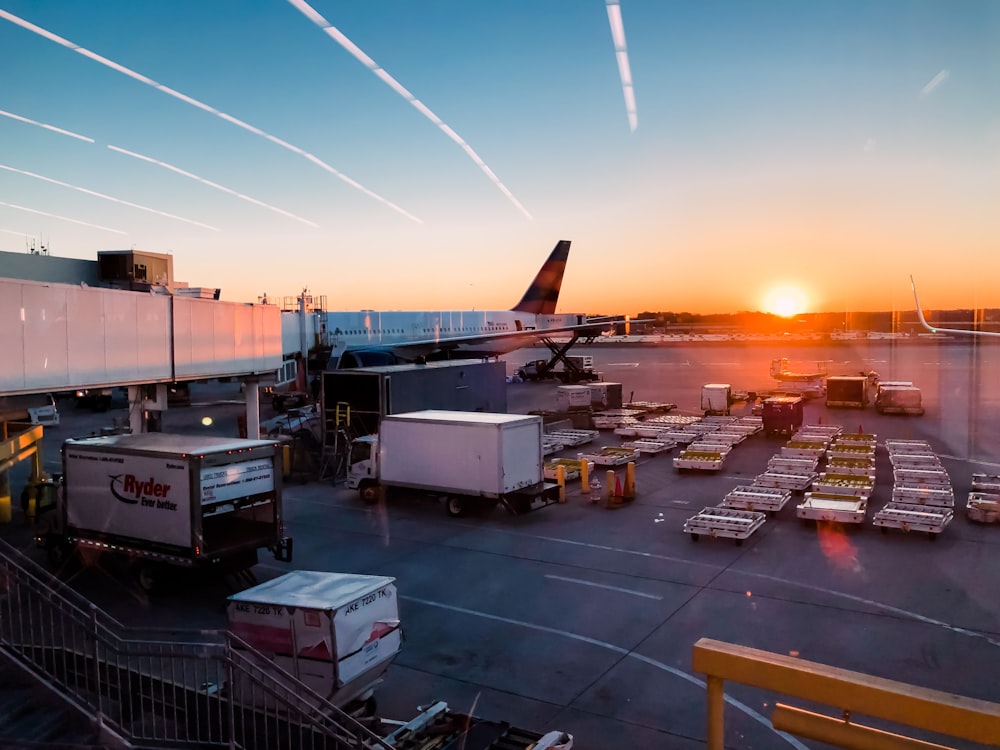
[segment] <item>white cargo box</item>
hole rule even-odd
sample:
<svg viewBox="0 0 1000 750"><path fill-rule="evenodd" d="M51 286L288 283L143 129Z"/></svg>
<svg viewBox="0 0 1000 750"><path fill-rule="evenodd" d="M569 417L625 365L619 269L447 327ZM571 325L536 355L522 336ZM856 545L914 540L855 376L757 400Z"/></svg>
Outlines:
<svg viewBox="0 0 1000 750"><path fill-rule="evenodd" d="M321 695L341 707L354 700L366 699L400 650L401 635L395 579L391 577L309 571L294 571L227 597L229 628L234 634Z"/></svg>
<svg viewBox="0 0 1000 750"><path fill-rule="evenodd" d="M812 484L816 477L816 473L810 472L780 473L772 471L768 471L755 477L753 486L777 488L800 492L804 491Z"/></svg>
<svg viewBox="0 0 1000 750"><path fill-rule="evenodd" d="M796 514L798 518L820 521L833 521L843 523L861 524L864 520L867 507L867 497L861 497L831 493L807 492L804 497L804 501L796 507Z"/></svg>
<svg viewBox="0 0 1000 750"><path fill-rule="evenodd" d="M891 502L882 509L876 513L873 519L873 524L885 532L889 528L899 528L905 532L916 531L922 531L931 534L940 534L953 518L953 511L947 508L922 506Z"/></svg>
<svg viewBox="0 0 1000 750"><path fill-rule="evenodd" d="M732 508L753 511L761 511L773 514L781 510L791 497L791 491L785 489L756 486L738 486L727 494L722 503L722 507Z"/></svg>
<svg viewBox="0 0 1000 750"><path fill-rule="evenodd" d="M856 496L861 497L870 497L874 488L874 478L845 474L837 474L825 472L819 474L813 486L814 492Z"/></svg>
<svg viewBox="0 0 1000 750"><path fill-rule="evenodd" d="M892 491L892 501L909 504L948 507L954 507L954 492L952 487L938 486L922 484L906 485L895 484Z"/></svg>
<svg viewBox="0 0 1000 750"><path fill-rule="evenodd" d="M762 526L766 519L765 513L720 507L708 507L687 520L684 526L684 532L690 534L693 540L697 542L701 535L707 535L713 538L722 537L735 539L737 546Z"/></svg>
<svg viewBox="0 0 1000 750"><path fill-rule="evenodd" d="M969 520L983 523L995 523L1000 521L1000 494L995 494L975 491L969 493L966 509Z"/></svg>
<svg viewBox="0 0 1000 750"><path fill-rule="evenodd" d="M557 386L556 397L557 411L564 412L576 409L588 409L591 405L591 391L588 386L570 385Z"/></svg>

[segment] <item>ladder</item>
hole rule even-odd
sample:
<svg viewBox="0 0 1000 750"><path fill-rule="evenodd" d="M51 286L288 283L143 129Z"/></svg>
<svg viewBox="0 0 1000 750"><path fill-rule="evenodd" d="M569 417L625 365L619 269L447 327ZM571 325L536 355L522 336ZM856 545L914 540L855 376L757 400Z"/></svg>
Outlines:
<svg viewBox="0 0 1000 750"><path fill-rule="evenodd" d="M353 438L351 431L351 408L348 402L338 401L333 410L326 410L324 421L322 455L318 480L330 478L336 483L339 478L346 475L347 461L351 442Z"/></svg>

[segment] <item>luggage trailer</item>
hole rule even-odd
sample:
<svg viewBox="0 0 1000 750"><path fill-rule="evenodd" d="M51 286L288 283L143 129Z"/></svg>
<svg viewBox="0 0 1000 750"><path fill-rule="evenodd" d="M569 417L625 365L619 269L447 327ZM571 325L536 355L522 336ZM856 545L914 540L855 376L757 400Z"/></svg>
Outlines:
<svg viewBox="0 0 1000 750"><path fill-rule="evenodd" d="M764 524L766 517L765 513L724 507L707 507L687 520L684 526L684 533L690 534L693 541L698 541L701 536L708 536L712 538L733 538L737 546L741 545L744 539L748 538Z"/></svg>
<svg viewBox="0 0 1000 750"><path fill-rule="evenodd" d="M796 506L796 515L804 521L813 520L819 522L827 521L848 524L863 524L867 508L868 497L814 491L805 493L803 502Z"/></svg>
<svg viewBox="0 0 1000 750"><path fill-rule="evenodd" d="M968 496L966 507L967 516L970 520L981 523L993 523L1000 522L1000 494L977 491L971 491Z"/></svg>
<svg viewBox="0 0 1000 750"><path fill-rule="evenodd" d="M725 496L720 507L752 511L762 511L772 516L781 510L787 504L792 494L790 490L772 487L750 486L737 486Z"/></svg>
<svg viewBox="0 0 1000 750"><path fill-rule="evenodd" d="M885 507L876 513L873 519L873 525L880 527L883 533L887 533L889 528L897 528L906 533L913 531L919 531L926 532L933 539L944 530L953 518L955 512L950 508L936 506L916 505L889 501Z"/></svg>
<svg viewBox="0 0 1000 750"><path fill-rule="evenodd" d="M813 472L793 472L781 473L770 470L762 474L756 476L753 482L753 487L782 489L796 492L805 492L813 483L818 475Z"/></svg>

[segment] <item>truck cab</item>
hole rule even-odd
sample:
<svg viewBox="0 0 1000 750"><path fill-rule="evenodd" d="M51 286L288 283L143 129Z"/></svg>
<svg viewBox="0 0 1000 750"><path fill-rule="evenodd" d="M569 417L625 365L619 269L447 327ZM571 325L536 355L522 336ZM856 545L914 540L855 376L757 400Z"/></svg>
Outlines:
<svg viewBox="0 0 1000 750"><path fill-rule="evenodd" d="M379 473L378 455L378 435L367 435L355 439L351 442L348 459L346 485L349 489L358 490L362 500L368 503L376 502L378 495Z"/></svg>

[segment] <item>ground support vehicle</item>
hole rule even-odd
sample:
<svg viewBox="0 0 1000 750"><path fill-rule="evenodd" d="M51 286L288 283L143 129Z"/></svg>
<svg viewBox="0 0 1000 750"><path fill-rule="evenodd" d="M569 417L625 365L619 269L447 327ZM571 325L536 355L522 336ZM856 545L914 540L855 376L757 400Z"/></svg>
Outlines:
<svg viewBox="0 0 1000 750"><path fill-rule="evenodd" d="M780 455L784 457L793 458L801 458L818 459L822 457L827 449L827 443L822 441L807 441L789 440L780 450Z"/></svg>
<svg viewBox="0 0 1000 750"><path fill-rule="evenodd" d="M767 471L777 473L806 474L816 474L819 461L815 458L790 458L779 455L775 455L768 460Z"/></svg>
<svg viewBox="0 0 1000 750"><path fill-rule="evenodd" d="M869 380L866 376L831 376L826 379L826 407L864 408L868 404L869 398L868 394Z"/></svg>
<svg viewBox="0 0 1000 750"><path fill-rule="evenodd" d="M868 498L851 495L819 492L814 491L805 493L803 502L796 507L796 516L804 520L829 521L847 524L863 524L866 513Z"/></svg>
<svg viewBox="0 0 1000 750"><path fill-rule="evenodd" d="M853 475L869 478L873 483L875 479L875 464L874 460L866 458L851 458L835 457L827 459L826 466L827 471L831 473L846 475Z"/></svg>
<svg viewBox="0 0 1000 750"><path fill-rule="evenodd" d="M638 440L632 441L623 441L621 448L632 450L636 450L642 453L653 455L670 451L677 446L674 441Z"/></svg>
<svg viewBox="0 0 1000 750"><path fill-rule="evenodd" d="M786 489L758 486L737 486L725 496L721 505L723 507L753 511L761 511L772 515L780 511L787 503L791 497L791 491Z"/></svg>
<svg viewBox="0 0 1000 750"><path fill-rule="evenodd" d="M947 471L942 468L932 469L911 469L893 468L894 485L910 485L940 487L951 487L951 482Z"/></svg>
<svg viewBox="0 0 1000 750"><path fill-rule="evenodd" d="M1000 494L1000 475L980 473L973 473L971 485L973 490L986 492Z"/></svg>
<svg viewBox="0 0 1000 750"><path fill-rule="evenodd" d="M799 430L803 422L803 399L799 397L782 396L768 398L763 400L761 415L764 433L769 436L781 434L792 435Z"/></svg>
<svg viewBox="0 0 1000 750"><path fill-rule="evenodd" d="M728 416L734 400L731 384L704 384L701 393L701 408L705 416Z"/></svg>
<svg viewBox="0 0 1000 750"><path fill-rule="evenodd" d="M814 492L824 493L870 497L874 488L874 476L861 476L846 474L836 474L828 472L821 472L813 483Z"/></svg>
<svg viewBox="0 0 1000 750"><path fill-rule="evenodd" d="M258 562L258 549L269 548L277 561L291 561L292 540L284 535L281 476L281 455L276 442L157 433L138 433L71 439L63 442L63 487L54 510L40 515L36 541L57 559L79 548L113 556L130 566L140 587L149 591L167 566L213 568L228 572L247 570Z"/></svg>
<svg viewBox="0 0 1000 750"><path fill-rule="evenodd" d="M374 689L382 682L382 676L400 651L402 638L396 589L393 577L299 570L291 572L229 596L227 608L229 628L238 637L332 703L347 710L364 703L366 715L375 715ZM242 687L238 683L231 688L238 692Z"/></svg>
<svg viewBox="0 0 1000 750"><path fill-rule="evenodd" d="M979 491L971 491L968 496L966 508L968 518L979 523L993 523L1000 522L1000 494L990 493Z"/></svg>
<svg viewBox="0 0 1000 750"><path fill-rule="evenodd" d="M322 416L317 405L289 409L287 413L281 414L260 423L260 438L275 438L283 435L290 436L294 439L304 441L308 444L318 446L322 444L323 438L323 425Z"/></svg>
<svg viewBox="0 0 1000 750"><path fill-rule="evenodd" d="M524 513L559 501L559 485L545 481L542 450L542 421L539 415L517 415L459 411L425 410L384 416L378 434L357 438L352 442L346 484L349 489L357 489L365 502L376 502L380 496L380 489L410 491L443 500L449 515L460 516L473 504L493 506L500 503L513 513Z"/></svg>
<svg viewBox="0 0 1000 750"><path fill-rule="evenodd" d="M679 455L673 459L673 468L680 471L686 470L703 471L717 471L721 469L726 456L725 452L686 449L681 451Z"/></svg>
<svg viewBox="0 0 1000 750"><path fill-rule="evenodd" d="M552 361L541 359L533 360L524 364L518 371L518 376L525 381L537 381L549 379L557 379L564 383L572 383L599 380L600 374L594 370L593 356L587 355L566 355Z"/></svg>
<svg viewBox="0 0 1000 750"><path fill-rule="evenodd" d="M544 478L553 482L558 478L558 468L563 466L564 477L565 481L572 481L581 478L584 461L578 459L560 458L555 458L544 463ZM588 472L592 472L594 467L592 462L586 462L588 465Z"/></svg>
<svg viewBox="0 0 1000 750"><path fill-rule="evenodd" d="M954 514L952 509L934 506L916 505L894 502L890 502L873 516L873 525L881 528L884 534L890 528L898 528L905 532L916 531L926 532L933 537L942 532L952 520Z"/></svg>
<svg viewBox="0 0 1000 750"><path fill-rule="evenodd" d="M778 473L771 470L756 476L752 486L766 488L777 488L797 492L803 492L811 486L817 475L812 472Z"/></svg>
<svg viewBox="0 0 1000 750"><path fill-rule="evenodd" d="M41 425L45 427L57 427L60 423L60 417L55 398L51 393L39 393L35 394L12 396L0 396L0 423L6 422L25 421L29 422L33 425Z"/></svg>
<svg viewBox="0 0 1000 750"><path fill-rule="evenodd" d="M922 505L929 505L943 507L954 507L954 492L952 486L919 485L895 484L892 491L892 501L909 504Z"/></svg>
<svg viewBox="0 0 1000 750"><path fill-rule="evenodd" d="M640 455L639 451L635 449L608 446L601 448L596 451L581 454L579 459L589 461L596 465L602 466L623 465L638 459Z"/></svg>
<svg viewBox="0 0 1000 750"><path fill-rule="evenodd" d="M684 526L684 533L689 533L694 541L698 541L701 536L706 535L712 538L733 538L738 546L743 540L749 537L763 525L766 519L766 513L722 507L707 507L687 520Z"/></svg>

